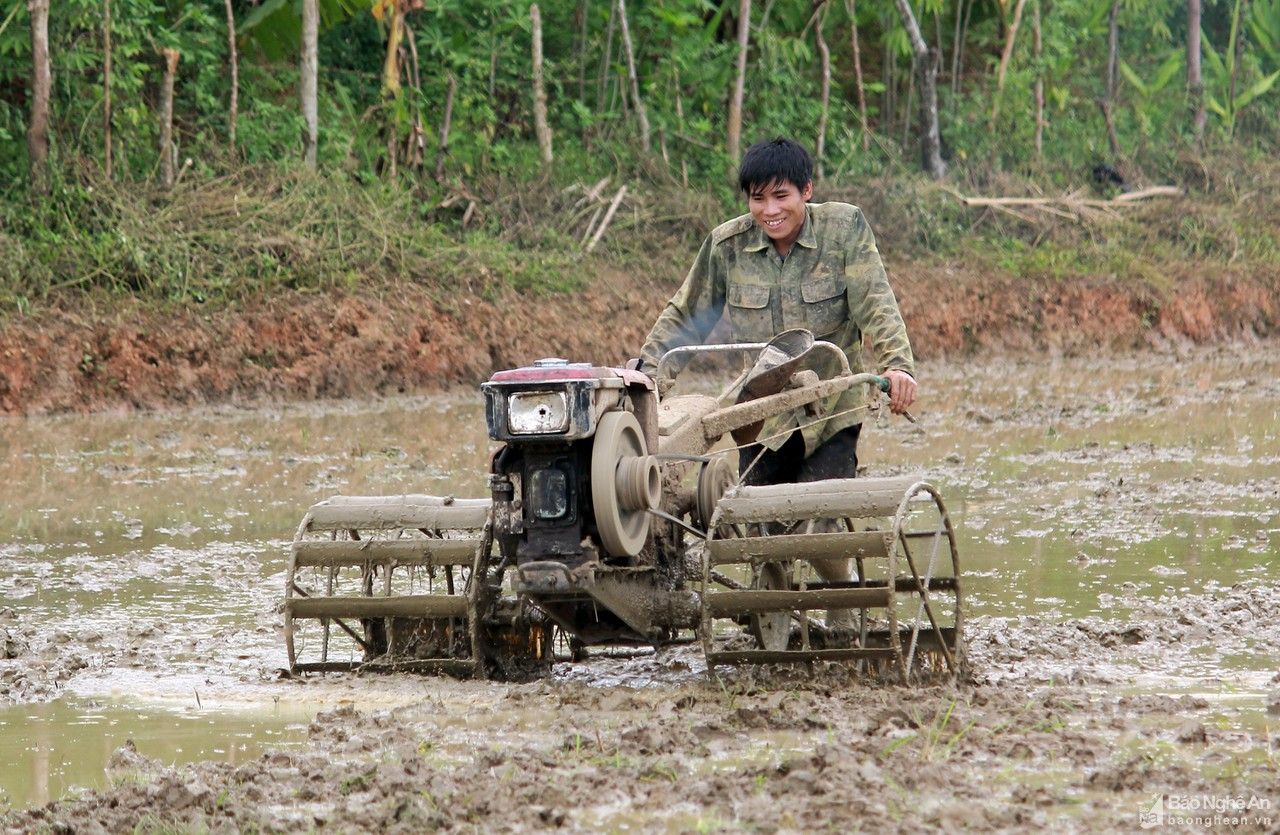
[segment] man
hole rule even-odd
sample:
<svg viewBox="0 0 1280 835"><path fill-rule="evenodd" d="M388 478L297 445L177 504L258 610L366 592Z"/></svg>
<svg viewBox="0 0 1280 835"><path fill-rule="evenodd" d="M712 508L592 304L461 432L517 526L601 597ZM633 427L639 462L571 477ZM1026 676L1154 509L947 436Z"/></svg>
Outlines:
<svg viewBox="0 0 1280 835"><path fill-rule="evenodd" d="M641 353L641 370L653 375L663 353L675 347L701 343L727 310L735 341L766 342L785 329L804 328L842 348L854 373L863 370L863 335L869 336L875 369L889 379L891 411L902 414L915 400L914 360L905 327L870 230L860 208L844 203L811 204L813 164L804 147L783 137L750 146L739 168L739 186L748 199L749 213L719 226L706 239L683 285L671 299L649 333ZM853 389L818 403L816 419L798 411L766 421L757 442L740 451L740 471L746 484L773 484L856 477L857 443L866 406L865 392ZM826 580L850 580L851 560L814 561L819 574ZM852 624L849 612L832 613L828 625L842 629ZM825 378L839 371L833 357L827 367L814 368Z"/></svg>

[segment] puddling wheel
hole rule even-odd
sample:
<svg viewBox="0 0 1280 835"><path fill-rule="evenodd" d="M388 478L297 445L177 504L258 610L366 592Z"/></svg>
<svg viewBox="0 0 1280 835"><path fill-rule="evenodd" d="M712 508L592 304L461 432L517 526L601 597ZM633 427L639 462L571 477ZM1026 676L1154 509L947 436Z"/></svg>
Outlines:
<svg viewBox="0 0 1280 835"><path fill-rule="evenodd" d="M958 677L964 665L960 565L954 530L938 491L929 484L911 477L830 480L793 484L740 487L720 499L706 545L699 633L710 672L719 664L755 664L830 661L865 662L873 668L894 673L905 683ZM806 639L809 610L859 610L859 628L846 646L810 645ZM856 578L796 582L796 578L776 568L801 560L810 563L851 558L858 565ZM749 622L758 646L754 650L716 646L715 621ZM734 565L752 568L754 584L748 589L715 569ZM892 526L859 531L853 520L891 517ZM788 646L789 619L801 621L801 647ZM827 520L841 521L836 530L814 530ZM713 581L729 590L715 590Z"/></svg>

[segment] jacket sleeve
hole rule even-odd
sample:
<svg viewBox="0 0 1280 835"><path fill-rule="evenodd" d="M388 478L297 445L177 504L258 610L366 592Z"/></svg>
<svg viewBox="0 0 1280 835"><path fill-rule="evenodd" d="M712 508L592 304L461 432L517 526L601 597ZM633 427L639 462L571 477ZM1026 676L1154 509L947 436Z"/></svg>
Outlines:
<svg viewBox="0 0 1280 835"><path fill-rule="evenodd" d="M872 353L878 372L897 368L915 377L913 353L893 290L890 286L871 230L860 209L854 219L853 238L846 262L846 276L851 317L860 330L870 338Z"/></svg>
<svg viewBox="0 0 1280 835"><path fill-rule="evenodd" d="M722 257L717 254L713 239L709 236L704 242L683 284L667 304L650 331L642 348L640 370L652 376L656 372L658 363L664 353L673 348L703 343L722 315L725 301L725 283ZM675 370L682 368L687 362L676 362Z"/></svg>

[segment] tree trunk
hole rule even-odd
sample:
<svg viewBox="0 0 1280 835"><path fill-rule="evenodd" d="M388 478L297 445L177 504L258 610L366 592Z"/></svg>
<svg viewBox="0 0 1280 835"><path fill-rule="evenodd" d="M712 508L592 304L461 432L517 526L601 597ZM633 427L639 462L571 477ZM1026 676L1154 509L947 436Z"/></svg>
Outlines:
<svg viewBox="0 0 1280 835"><path fill-rule="evenodd" d="M112 107L111 90L112 68L111 17L111 0L104 0L102 29L103 33L103 120L104 142L103 168L105 177L109 181L113 179L112 131Z"/></svg>
<svg viewBox="0 0 1280 835"><path fill-rule="evenodd" d="M175 152L173 140L173 115L176 72L181 54L175 49L165 49L163 53L165 68L161 100L161 132L159 145L162 181L163 188L170 191L174 184L174 162Z"/></svg>
<svg viewBox="0 0 1280 835"><path fill-rule="evenodd" d="M964 53L974 0L960 0L963 10L963 23L958 22L956 46L953 51L952 84L953 95L958 95L960 84L960 80L964 72ZM961 14L959 8L957 14Z"/></svg>
<svg viewBox="0 0 1280 835"><path fill-rule="evenodd" d="M231 87L230 94L228 135L229 139L229 145L234 152L236 145L238 114L238 54L236 40L236 30L235 19L231 0L225 0L225 10L227 23Z"/></svg>
<svg viewBox="0 0 1280 835"><path fill-rule="evenodd" d="M820 90L820 112L817 130L815 162L816 162L816 175L820 180L824 175L824 165L827 127L829 112L831 81L831 70L830 51L823 32L826 13L825 4L815 24L815 39L820 58L821 83Z"/></svg>
<svg viewBox="0 0 1280 835"><path fill-rule="evenodd" d="M882 87L880 115L881 131L887 135L892 135L894 124L896 80L895 82L896 55L893 51L888 38L881 38L882 46ZM886 19L882 19L882 27L886 28L892 24Z"/></svg>
<svg viewBox="0 0 1280 835"><path fill-rule="evenodd" d="M1123 156L1117 134L1110 102L1104 98L1099 98L1098 103L1104 120L1104 124L1107 134L1109 145L1113 158L1118 162Z"/></svg>
<svg viewBox="0 0 1280 835"><path fill-rule="evenodd" d="M422 98L421 91L420 65L415 36L406 18L403 24L404 30L404 42L408 48L409 60L408 75L415 93L411 103L413 122L411 135L407 138L406 161L411 167L420 168L425 158L425 137L419 105Z"/></svg>
<svg viewBox="0 0 1280 835"><path fill-rule="evenodd" d="M632 99L641 133L641 144L644 151L648 152L651 148L650 135L650 127L645 106L641 98L635 59L630 36L628 19L625 6L625 0L617 0L619 27L624 54L626 61L628 78Z"/></svg>
<svg viewBox="0 0 1280 835"><path fill-rule="evenodd" d="M575 44L575 53L578 57L578 99L585 107L586 53L589 34L589 0L580 0L575 9L575 20L579 26Z"/></svg>
<svg viewBox="0 0 1280 835"><path fill-rule="evenodd" d="M319 18L318 0L303 0L302 29L302 50L300 70L300 97L305 126L304 147L304 165L311 171L317 170L318 122L318 40Z"/></svg>
<svg viewBox="0 0 1280 835"><path fill-rule="evenodd" d="M739 7L737 39L738 47L736 62L736 78L728 113L727 136L728 151L735 170L740 162L741 153L742 111L744 99L750 25L751 0L740 0ZM731 178L736 180L735 172L731 172Z"/></svg>
<svg viewBox="0 0 1280 835"><path fill-rule="evenodd" d="M395 108L391 106L400 96L402 88L400 77L400 50L404 37L404 12L401 4L397 2L392 4L383 70L382 87L382 99L386 109L387 121L386 131L387 163L386 171L391 179L398 177L398 131Z"/></svg>
<svg viewBox="0 0 1280 835"><path fill-rule="evenodd" d="M942 179L946 174L947 168L941 157L936 85L938 56L928 48L911 7L909 0L894 0L908 33L915 57L915 64L919 78L921 97L921 120L920 131L922 163L923 170L933 179Z"/></svg>
<svg viewBox="0 0 1280 835"><path fill-rule="evenodd" d="M1231 116L1229 130L1233 132L1237 115L1236 100L1238 74L1243 61L1245 33L1249 0L1236 0L1233 15L1231 30L1234 34L1233 43L1227 47L1233 51L1233 58L1229 63L1230 68L1227 111Z"/></svg>
<svg viewBox="0 0 1280 835"><path fill-rule="evenodd" d="M1118 69L1118 21L1120 0L1112 0L1108 20L1108 52L1104 83L1104 93L1098 102L1104 121L1110 148L1114 159L1118 161L1122 155L1114 122L1113 107Z"/></svg>
<svg viewBox="0 0 1280 835"><path fill-rule="evenodd" d="M457 80L453 74L449 72L447 80L447 87L443 117L440 129L438 150L435 167L435 179L443 182L445 159L447 154L453 107L457 86Z"/></svg>
<svg viewBox="0 0 1280 835"><path fill-rule="evenodd" d="M547 98L543 75L542 24L539 6L535 3L530 6L532 34L533 111L536 135L543 166L550 166L553 160L552 134L548 123L547 112Z"/></svg>
<svg viewBox="0 0 1280 835"><path fill-rule="evenodd" d="M957 74L959 62L959 58L961 31L965 6L965 0L957 0L953 25L953 33L949 81L952 87L953 97L957 87Z"/></svg>
<svg viewBox="0 0 1280 835"><path fill-rule="evenodd" d="M1201 64L1202 53L1201 34L1201 0L1187 0L1188 18L1187 62L1187 84L1193 107L1193 130L1197 145L1202 145L1207 118Z"/></svg>
<svg viewBox="0 0 1280 835"><path fill-rule="evenodd" d="M32 69L30 119L27 135L31 189L38 194L47 194L49 183L48 168L51 74L48 33L49 0L28 0L27 5L31 20Z"/></svg>
<svg viewBox="0 0 1280 835"><path fill-rule="evenodd" d="M679 67L674 67L673 72L674 100L677 123L677 136L683 136L685 132L685 122L682 97L682 87ZM681 180L684 188L688 188L687 160L682 153L681 160Z"/></svg>
<svg viewBox="0 0 1280 835"><path fill-rule="evenodd" d="M864 152L870 149L870 139L867 112L865 86L862 70L860 50L860 42L856 14L856 0L846 0L846 8L850 19L851 37L851 45L854 64L856 90L862 134L862 145Z"/></svg>
<svg viewBox="0 0 1280 835"><path fill-rule="evenodd" d="M1041 9L1041 0L1034 0L1035 4L1033 10L1033 44L1036 69L1034 89L1035 109L1035 152L1037 161L1043 161L1043 132L1045 124L1044 115L1045 94L1044 89L1044 75L1041 61L1043 52Z"/></svg>
<svg viewBox="0 0 1280 835"><path fill-rule="evenodd" d="M606 32L605 45L597 80L597 113L603 113L605 109L607 84L612 75L612 50L617 12L617 6L611 2L609 6L610 14Z"/></svg>
<svg viewBox="0 0 1280 835"><path fill-rule="evenodd" d="M1114 100L1116 89L1118 70L1118 19L1120 4L1120 0L1112 0L1108 18L1108 54L1105 81L1105 96L1109 110L1111 104Z"/></svg>
<svg viewBox="0 0 1280 835"><path fill-rule="evenodd" d="M1012 55L1026 0L1017 0L1012 21L1006 31L1006 36L998 68L996 90L993 98L992 111L989 122L989 129L994 131L996 120L998 116L1001 97L1007 75L1007 71Z"/></svg>
<svg viewBox="0 0 1280 835"><path fill-rule="evenodd" d="M911 69L907 75L906 84L906 93L902 110L901 127L901 136L900 145L906 148L911 134L911 122L913 105L919 66L918 65L919 59L913 55Z"/></svg>

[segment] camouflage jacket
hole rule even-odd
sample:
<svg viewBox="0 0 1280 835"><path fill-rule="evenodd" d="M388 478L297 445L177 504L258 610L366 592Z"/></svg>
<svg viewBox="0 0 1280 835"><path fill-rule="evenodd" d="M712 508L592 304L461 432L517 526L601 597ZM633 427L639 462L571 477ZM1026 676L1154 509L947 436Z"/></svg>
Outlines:
<svg viewBox="0 0 1280 835"><path fill-rule="evenodd" d="M727 310L735 341L764 342L786 329L802 327L844 349L852 371L900 369L914 376L914 360L905 327L870 229L860 208L844 203L808 204L805 225L785 260L748 213L717 227L705 241L690 272L649 333L641 353L641 369L652 376L663 353L671 348L702 343ZM802 425L807 455L840 430L862 422L867 393L856 388L816 404L819 416L832 415L825 421L797 412L769 420L760 433L761 442L775 450L786 440L787 429ZM863 334L869 335L874 362L870 367L863 360ZM833 357L830 368L816 368L823 377L838 373Z"/></svg>

